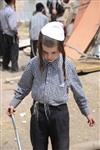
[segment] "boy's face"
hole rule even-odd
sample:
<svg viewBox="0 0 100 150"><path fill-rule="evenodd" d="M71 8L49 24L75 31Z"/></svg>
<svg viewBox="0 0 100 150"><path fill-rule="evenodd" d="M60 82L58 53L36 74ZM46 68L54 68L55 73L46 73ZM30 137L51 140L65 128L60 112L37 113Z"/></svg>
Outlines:
<svg viewBox="0 0 100 150"><path fill-rule="evenodd" d="M43 59L47 60L48 62L52 62L59 57L60 53L58 50L58 47L57 46L53 47L49 47L49 48L46 46L42 45L43 49Z"/></svg>

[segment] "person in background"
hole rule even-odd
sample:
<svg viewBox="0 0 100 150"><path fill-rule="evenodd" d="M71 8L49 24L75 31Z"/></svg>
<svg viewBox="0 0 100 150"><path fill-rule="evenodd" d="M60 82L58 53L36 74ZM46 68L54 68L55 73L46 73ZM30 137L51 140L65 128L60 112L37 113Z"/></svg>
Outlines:
<svg viewBox="0 0 100 150"><path fill-rule="evenodd" d="M56 21L58 21L62 23L64 27L64 32L66 37L66 22L64 16L63 18L65 10L63 6L61 5L60 4L57 8L57 12Z"/></svg>
<svg viewBox="0 0 100 150"><path fill-rule="evenodd" d="M47 14L45 12L45 8L43 4L41 3L37 3L36 6L36 11L34 12L30 22L29 31L30 35L31 47L31 52L30 56L31 58L37 55L37 46L39 35L39 33L41 29L44 25L48 23L49 19L48 18L45 14Z"/></svg>
<svg viewBox="0 0 100 150"><path fill-rule="evenodd" d="M16 89L15 94L8 107L7 110L8 115L11 116L15 111L17 106L19 105L26 95L28 95L31 90L32 92L33 104L31 108L30 134L32 146L33 146L33 150L48 150L48 139L50 136L52 146L52 150L69 150L69 138L70 140L69 131L69 113L67 105L68 101L69 88L72 90L74 98L81 112L87 119L89 126L91 127L95 124L95 120L91 113L89 108L87 99L84 94L83 89L77 74L74 64L65 56L64 45L64 35L63 24L59 22L54 21L47 24L42 28L40 33L38 47L39 52L39 56L37 56L30 60L18 84L18 88Z"/></svg>
<svg viewBox="0 0 100 150"><path fill-rule="evenodd" d="M57 13L58 11L56 21L58 21L62 23L63 23L64 27L65 35L67 38L68 40L68 38L71 34L73 30L72 31L75 18L75 15L72 10L70 6L67 6L67 8L65 8L61 6L60 5L58 9Z"/></svg>
<svg viewBox="0 0 100 150"><path fill-rule="evenodd" d="M57 10L58 4L59 6L58 0L47 0L47 6L49 10L50 16L51 14L51 19L49 20L54 21L55 21L57 16Z"/></svg>
<svg viewBox="0 0 100 150"><path fill-rule="evenodd" d="M64 3L67 4L71 1L69 0L61 0L61 4L64 5Z"/></svg>
<svg viewBox="0 0 100 150"><path fill-rule="evenodd" d="M73 31L74 24L75 18L73 17L70 23L66 28L67 36L66 35L66 39L67 41L70 37Z"/></svg>
<svg viewBox="0 0 100 150"><path fill-rule="evenodd" d="M2 30L4 44L3 49L3 70L9 70L9 64L11 60L11 71L14 72L18 71L18 50L19 52L18 45L18 38L17 34L18 34L17 28L17 24L16 13L13 8L15 3L15 0L6 0L4 1L8 4L0 11L0 22Z"/></svg>
<svg viewBox="0 0 100 150"><path fill-rule="evenodd" d="M58 15L61 10L62 9L64 9L63 5L66 3L69 3L69 0L64 0L66 1L62 0L47 0L47 6L49 10L49 12L51 15L51 21L56 21L56 19ZM61 7L62 7L63 8L61 8ZM60 10L59 11L59 9L60 9Z"/></svg>

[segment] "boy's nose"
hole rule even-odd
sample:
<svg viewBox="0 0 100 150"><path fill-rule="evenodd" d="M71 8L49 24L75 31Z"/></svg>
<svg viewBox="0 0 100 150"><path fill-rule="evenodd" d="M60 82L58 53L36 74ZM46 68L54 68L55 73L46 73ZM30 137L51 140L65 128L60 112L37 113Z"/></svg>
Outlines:
<svg viewBox="0 0 100 150"><path fill-rule="evenodd" d="M48 61L52 61L52 55L49 54L47 57Z"/></svg>

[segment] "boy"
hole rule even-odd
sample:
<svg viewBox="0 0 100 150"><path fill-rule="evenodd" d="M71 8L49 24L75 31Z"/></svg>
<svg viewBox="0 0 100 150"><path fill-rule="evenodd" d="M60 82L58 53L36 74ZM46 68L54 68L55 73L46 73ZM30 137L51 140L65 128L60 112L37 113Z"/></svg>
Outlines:
<svg viewBox="0 0 100 150"><path fill-rule="evenodd" d="M33 105L31 108L31 113L30 132L31 142L34 150L48 150L48 137L50 137L52 146L52 150L69 150L69 113L68 108L66 103L68 100L68 92L69 86L73 93L75 100L79 107L81 111L86 117L90 126L92 126L95 124L95 120L90 113L88 106L87 99L86 99L80 82L75 69L74 65L65 57L64 44L64 32L62 23L56 22L51 22L44 26L41 30L38 46L39 56L34 57L29 63L18 84L18 87L15 93L15 95L7 109L8 115L12 114L17 106L28 93L32 90Z"/></svg>

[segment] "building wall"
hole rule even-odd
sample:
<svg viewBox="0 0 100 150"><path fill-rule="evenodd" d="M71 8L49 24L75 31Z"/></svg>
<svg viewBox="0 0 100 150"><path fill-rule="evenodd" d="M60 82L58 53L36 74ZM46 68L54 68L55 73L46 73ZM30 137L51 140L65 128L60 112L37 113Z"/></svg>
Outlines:
<svg viewBox="0 0 100 150"><path fill-rule="evenodd" d="M0 0L0 9L2 9L5 3L4 4L4 0Z"/></svg>
<svg viewBox="0 0 100 150"><path fill-rule="evenodd" d="M30 17L32 14L34 6L34 0L17 0L16 3L16 8L17 16L17 20L20 22L24 22L29 21Z"/></svg>
<svg viewBox="0 0 100 150"><path fill-rule="evenodd" d="M28 22L30 19L34 10L35 10L35 7L36 3L41 2L45 5L46 1L47 0L16 0L16 5L17 19L19 22Z"/></svg>

